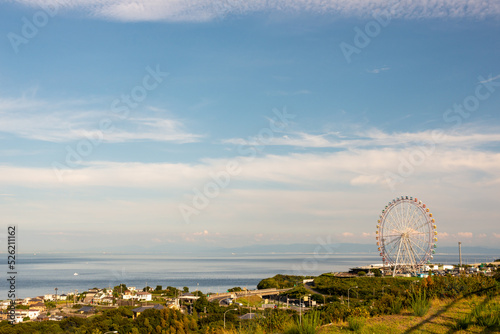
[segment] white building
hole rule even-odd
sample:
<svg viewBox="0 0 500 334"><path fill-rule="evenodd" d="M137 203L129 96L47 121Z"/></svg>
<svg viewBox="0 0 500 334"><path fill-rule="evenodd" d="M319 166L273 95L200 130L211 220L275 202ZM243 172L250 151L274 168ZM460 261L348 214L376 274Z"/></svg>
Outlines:
<svg viewBox="0 0 500 334"><path fill-rule="evenodd" d="M138 292L136 295L139 301L140 300L151 301L152 299L152 294L148 292Z"/></svg>

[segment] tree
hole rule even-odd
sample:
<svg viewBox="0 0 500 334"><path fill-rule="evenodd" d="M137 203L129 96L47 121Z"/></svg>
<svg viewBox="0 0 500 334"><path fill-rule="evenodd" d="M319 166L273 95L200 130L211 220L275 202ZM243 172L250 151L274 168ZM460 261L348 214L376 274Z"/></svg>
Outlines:
<svg viewBox="0 0 500 334"><path fill-rule="evenodd" d="M183 291L184 293L188 293L189 292L189 288L185 286L184 288L183 286Z"/></svg>
<svg viewBox="0 0 500 334"><path fill-rule="evenodd" d="M118 294L123 292L127 290L128 289L126 285L126 284L121 283L123 284L121 284L119 285L114 287L113 290L113 292Z"/></svg>
<svg viewBox="0 0 500 334"><path fill-rule="evenodd" d="M366 276L366 272L364 271L359 271L358 274L358 276Z"/></svg>
<svg viewBox="0 0 500 334"><path fill-rule="evenodd" d="M274 288L278 289L279 287L279 285L274 278L268 278L260 281L257 286L257 289L265 289Z"/></svg>
<svg viewBox="0 0 500 334"><path fill-rule="evenodd" d="M155 289L155 291L162 291L163 289L162 290L162 285L157 285Z"/></svg>

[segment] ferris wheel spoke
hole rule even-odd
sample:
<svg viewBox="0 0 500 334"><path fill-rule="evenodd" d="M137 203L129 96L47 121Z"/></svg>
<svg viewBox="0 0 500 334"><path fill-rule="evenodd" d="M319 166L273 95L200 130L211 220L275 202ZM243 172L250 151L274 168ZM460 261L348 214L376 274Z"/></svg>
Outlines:
<svg viewBox="0 0 500 334"><path fill-rule="evenodd" d="M428 252L421 247L414 241L410 239L411 242L425 254Z"/></svg>
<svg viewBox="0 0 500 334"><path fill-rule="evenodd" d="M424 222L415 229L415 230L419 230L419 229L427 224L428 224L430 223L426 220L428 219L425 219L425 222Z"/></svg>
<svg viewBox="0 0 500 334"><path fill-rule="evenodd" d="M400 235L395 236L397 237L390 239L392 240L386 243L384 242L385 245L389 245L394 242L399 240L401 237Z"/></svg>
<svg viewBox="0 0 500 334"><path fill-rule="evenodd" d="M399 257L401 249L402 239L401 237L399 244L398 242L398 252L397 252L395 264L394 269L394 273L395 273L397 266L399 262Z"/></svg>
<svg viewBox="0 0 500 334"><path fill-rule="evenodd" d="M393 246L389 249L386 249L386 253L393 255L394 254L392 254L398 244L398 240L399 242L401 239L401 237L397 238L396 238L392 240L392 241L385 245L387 246L391 244L392 243L394 243L390 246Z"/></svg>
<svg viewBox="0 0 500 334"><path fill-rule="evenodd" d="M411 261L409 262L413 265L415 265L417 262L417 253L416 255L411 246L411 241L408 237L406 240L406 246L410 255Z"/></svg>
<svg viewBox="0 0 500 334"><path fill-rule="evenodd" d="M414 224L413 219L416 213L417 215L419 210L420 209L414 208L412 216L411 216L409 221L412 223L411 229L412 227L413 229L413 227L416 223L417 221L418 223L418 219L417 219Z"/></svg>
<svg viewBox="0 0 500 334"><path fill-rule="evenodd" d="M387 221L392 225L393 225L399 229L400 229L399 223L398 221L397 212L396 214L395 210L391 210L388 214L387 217Z"/></svg>

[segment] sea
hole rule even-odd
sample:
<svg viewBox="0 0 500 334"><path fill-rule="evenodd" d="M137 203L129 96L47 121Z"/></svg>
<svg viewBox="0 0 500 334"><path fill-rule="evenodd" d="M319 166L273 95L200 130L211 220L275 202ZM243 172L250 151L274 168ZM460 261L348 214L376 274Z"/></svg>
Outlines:
<svg viewBox="0 0 500 334"><path fill-rule="evenodd" d="M352 267L381 263L380 255L374 253L352 254L238 254L230 253L226 255L212 256L173 255L161 254L112 254L108 253L86 254L81 253L73 254L64 253L36 254L17 254L15 285L17 299L56 293L56 287L59 295L77 291L82 292L94 287L103 288L111 288L122 283L141 289L146 286L154 288L160 284L164 289L168 286L179 288L187 287L192 291L198 290L206 293L226 292L228 288L237 287L254 289L261 280L278 274L299 275L319 275L323 273L348 271ZM436 254L432 263L453 264L458 263L458 256L454 254ZM494 259L491 255L471 255L463 261L468 263L490 261ZM0 290L4 296L0 295L0 300L8 298L9 282L5 279L1 279Z"/></svg>

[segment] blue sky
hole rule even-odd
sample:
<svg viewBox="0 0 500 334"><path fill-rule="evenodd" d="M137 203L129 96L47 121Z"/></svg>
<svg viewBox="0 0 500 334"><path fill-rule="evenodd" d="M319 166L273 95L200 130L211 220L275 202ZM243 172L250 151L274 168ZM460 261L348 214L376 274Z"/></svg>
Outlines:
<svg viewBox="0 0 500 334"><path fill-rule="evenodd" d="M43 8L37 0L0 1L0 210L4 223L17 224L22 232L21 242L26 252L108 246L173 244L228 246L302 242L315 243L327 236L335 242L373 243L378 212L395 196L408 195L422 198L435 213L442 244L497 245L499 240L500 140L500 38L500 5L494 1L406 1L395 5L372 0L350 1L225 1L59 1Z"/></svg>

